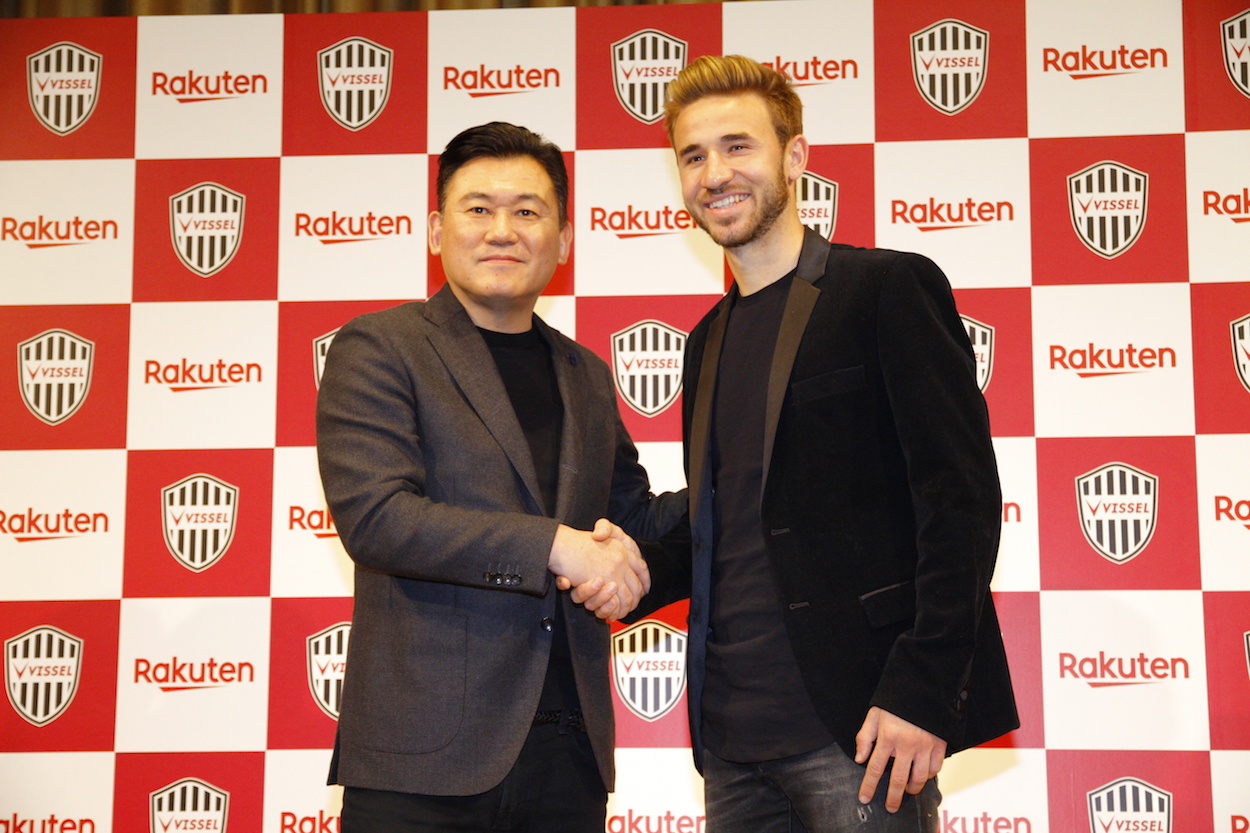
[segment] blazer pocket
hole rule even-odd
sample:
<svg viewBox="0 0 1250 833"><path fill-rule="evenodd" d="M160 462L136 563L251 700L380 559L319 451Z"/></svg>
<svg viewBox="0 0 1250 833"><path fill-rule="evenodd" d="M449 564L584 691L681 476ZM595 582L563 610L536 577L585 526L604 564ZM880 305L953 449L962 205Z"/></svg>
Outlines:
<svg viewBox="0 0 1250 833"><path fill-rule="evenodd" d="M878 629L901 621L914 620L916 613L914 582L910 580L874 590L858 597L871 626Z"/></svg>
<svg viewBox="0 0 1250 833"><path fill-rule="evenodd" d="M794 404L800 404L831 395L859 390L866 386L866 376L864 367L860 365L824 373L794 382L791 387Z"/></svg>

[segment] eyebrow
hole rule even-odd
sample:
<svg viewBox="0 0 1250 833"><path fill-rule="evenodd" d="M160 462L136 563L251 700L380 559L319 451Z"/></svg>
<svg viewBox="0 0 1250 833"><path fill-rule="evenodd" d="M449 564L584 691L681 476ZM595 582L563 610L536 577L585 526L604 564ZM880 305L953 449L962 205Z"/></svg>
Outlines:
<svg viewBox="0 0 1250 833"><path fill-rule="evenodd" d="M538 193L526 192L516 195L514 202L519 203L528 201L546 205L545 201ZM486 192L477 191L464 194L460 199L460 202L476 200L494 200L495 196Z"/></svg>
<svg viewBox="0 0 1250 833"><path fill-rule="evenodd" d="M718 141L721 143L729 143L753 138L750 133L741 132L722 135ZM692 143L681 150L677 156L684 156L698 149L699 145L696 143Z"/></svg>

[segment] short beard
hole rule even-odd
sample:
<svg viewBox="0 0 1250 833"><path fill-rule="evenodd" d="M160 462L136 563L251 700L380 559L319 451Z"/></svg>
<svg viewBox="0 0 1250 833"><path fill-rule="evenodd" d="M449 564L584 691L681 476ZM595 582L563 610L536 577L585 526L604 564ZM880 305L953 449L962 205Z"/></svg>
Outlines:
<svg viewBox="0 0 1250 833"><path fill-rule="evenodd" d="M736 248L750 244L766 235L785 210L789 201L789 184L784 171L779 170L776 177L768 187L757 194L760 204L759 212L752 219L752 223L736 234L728 229L714 226L706 222L702 214L693 214L697 224L719 245L725 248Z"/></svg>

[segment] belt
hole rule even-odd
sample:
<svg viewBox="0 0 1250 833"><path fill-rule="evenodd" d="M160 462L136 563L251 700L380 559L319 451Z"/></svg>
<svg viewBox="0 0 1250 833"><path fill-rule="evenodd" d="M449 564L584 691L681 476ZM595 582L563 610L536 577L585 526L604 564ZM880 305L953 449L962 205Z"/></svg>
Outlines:
<svg viewBox="0 0 1250 833"><path fill-rule="evenodd" d="M536 712L533 723L537 725L542 724L558 724L562 726L568 726L586 733L584 717L581 709L567 709L565 710L541 710Z"/></svg>

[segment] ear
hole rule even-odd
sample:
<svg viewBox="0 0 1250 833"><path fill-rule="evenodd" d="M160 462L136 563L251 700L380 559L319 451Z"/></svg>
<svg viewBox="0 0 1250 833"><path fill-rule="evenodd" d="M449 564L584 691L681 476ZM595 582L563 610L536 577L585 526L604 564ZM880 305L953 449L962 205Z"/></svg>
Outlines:
<svg viewBox="0 0 1250 833"><path fill-rule="evenodd" d="M787 144L783 157L785 161L787 180L790 185L796 182L806 170L809 156L809 146L807 138L800 134L791 138Z"/></svg>
<svg viewBox="0 0 1250 833"><path fill-rule="evenodd" d="M441 251L441 237L442 225L440 212L435 211L430 213L427 219L428 233L428 244L431 255L436 257L440 255Z"/></svg>
<svg viewBox="0 0 1250 833"><path fill-rule="evenodd" d="M566 263L571 251L571 247L573 234L573 227L571 221L566 221L560 231L560 253L558 263L562 264Z"/></svg>

